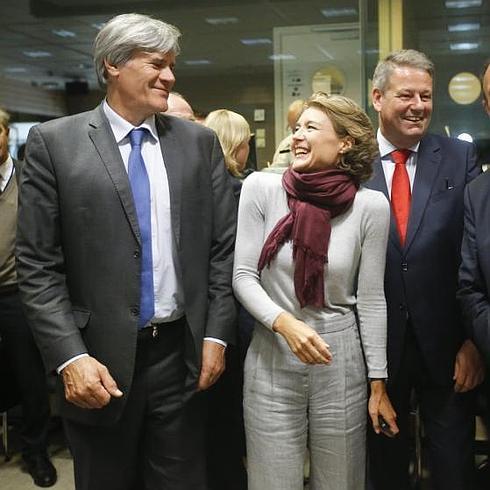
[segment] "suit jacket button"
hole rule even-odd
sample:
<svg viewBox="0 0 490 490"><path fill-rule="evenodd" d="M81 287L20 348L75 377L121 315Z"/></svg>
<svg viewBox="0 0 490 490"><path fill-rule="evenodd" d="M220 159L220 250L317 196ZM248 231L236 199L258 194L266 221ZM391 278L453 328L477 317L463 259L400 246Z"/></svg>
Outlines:
<svg viewBox="0 0 490 490"><path fill-rule="evenodd" d="M139 250L135 250L133 254L134 259L135 258L139 258L140 256L140 252Z"/></svg>
<svg viewBox="0 0 490 490"><path fill-rule="evenodd" d="M402 262L402 270L405 272L409 271L408 270L408 265L405 261L403 264Z"/></svg>
<svg viewBox="0 0 490 490"><path fill-rule="evenodd" d="M131 314L134 316L139 316L139 308L135 307L132 307L130 310Z"/></svg>

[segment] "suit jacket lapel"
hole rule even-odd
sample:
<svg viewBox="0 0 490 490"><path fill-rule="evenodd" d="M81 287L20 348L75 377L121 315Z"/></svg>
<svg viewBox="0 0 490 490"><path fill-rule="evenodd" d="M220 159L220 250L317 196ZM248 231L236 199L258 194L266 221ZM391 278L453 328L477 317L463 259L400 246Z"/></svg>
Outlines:
<svg viewBox="0 0 490 490"><path fill-rule="evenodd" d="M373 165L374 173L373 171L373 176L365 185L369 188L383 192L386 197L391 204L390 198L383 169L382 166L381 159L377 158ZM395 247L401 251L402 249L395 221L392 213L390 213L390 231L389 236L391 241Z"/></svg>
<svg viewBox="0 0 490 490"><path fill-rule="evenodd" d="M136 240L140 243L140 235L137 217L132 194L127 173L122 160L119 149L108 121L103 111L102 105L100 105L92 112L93 116L89 124L90 127L88 133L113 183L122 205Z"/></svg>
<svg viewBox="0 0 490 490"><path fill-rule="evenodd" d="M405 246L407 251L410 247L416 234L422 220L440 165L441 154L439 145L429 135L422 138L419 148L417 160L417 166L412 195L411 207L407 233L407 237Z"/></svg>
<svg viewBox="0 0 490 490"><path fill-rule="evenodd" d="M182 195L183 173L185 167L182 163L182 158L181 149L172 131L170 121L164 117L156 116L156 125L159 136L161 149L166 170L170 196L171 222L175 241L178 250L180 247L181 215Z"/></svg>

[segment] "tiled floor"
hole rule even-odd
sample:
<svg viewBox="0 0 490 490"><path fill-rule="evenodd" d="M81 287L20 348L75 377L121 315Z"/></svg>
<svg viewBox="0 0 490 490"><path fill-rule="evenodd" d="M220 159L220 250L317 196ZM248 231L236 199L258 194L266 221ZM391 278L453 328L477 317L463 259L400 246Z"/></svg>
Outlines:
<svg viewBox="0 0 490 490"><path fill-rule="evenodd" d="M39 487L35 486L30 475L22 470L22 461L19 453L16 453L9 462L5 462L3 456L0 456L0 490L27 490L38 489ZM73 471L73 466L70 454L66 448L51 448L52 461L57 470L58 476L58 481L52 488L55 490L74 490Z"/></svg>

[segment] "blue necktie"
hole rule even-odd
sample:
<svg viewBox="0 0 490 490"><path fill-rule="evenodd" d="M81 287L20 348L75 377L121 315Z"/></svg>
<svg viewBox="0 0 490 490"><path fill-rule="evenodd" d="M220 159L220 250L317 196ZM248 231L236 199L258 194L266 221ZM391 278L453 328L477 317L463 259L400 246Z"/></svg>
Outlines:
<svg viewBox="0 0 490 490"><path fill-rule="evenodd" d="M138 326L142 328L153 318L154 314L153 262L152 257L151 226L151 197L149 180L144 161L141 152L141 144L147 130L142 128L135 128L129 134L131 149L128 164L128 174L137 214L142 248L141 261L140 302L140 306Z"/></svg>

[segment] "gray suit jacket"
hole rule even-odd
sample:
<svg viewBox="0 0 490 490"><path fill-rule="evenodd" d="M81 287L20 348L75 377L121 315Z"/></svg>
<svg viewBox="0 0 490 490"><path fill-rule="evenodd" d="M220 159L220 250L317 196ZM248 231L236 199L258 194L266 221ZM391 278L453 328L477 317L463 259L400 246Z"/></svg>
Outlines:
<svg viewBox="0 0 490 490"><path fill-rule="evenodd" d="M85 351L107 366L125 395L101 410L83 410L62 400L62 414L79 422L101 424L113 423L120 415L131 385L135 357L139 300L140 238L136 214L127 174L111 129L100 105L93 111L48 122L32 128L27 143L26 164L21 178L17 251L19 283L27 315L48 371L52 371L71 357ZM230 342L234 339L234 304L231 288L231 277L235 228L235 207L231 184L224 165L221 147L214 133L196 124L167 116L157 116L157 127L169 182L173 236L182 277L187 321L189 326L186 345L187 364L190 368L189 385L194 386L200 370L203 336L211 336Z"/></svg>

